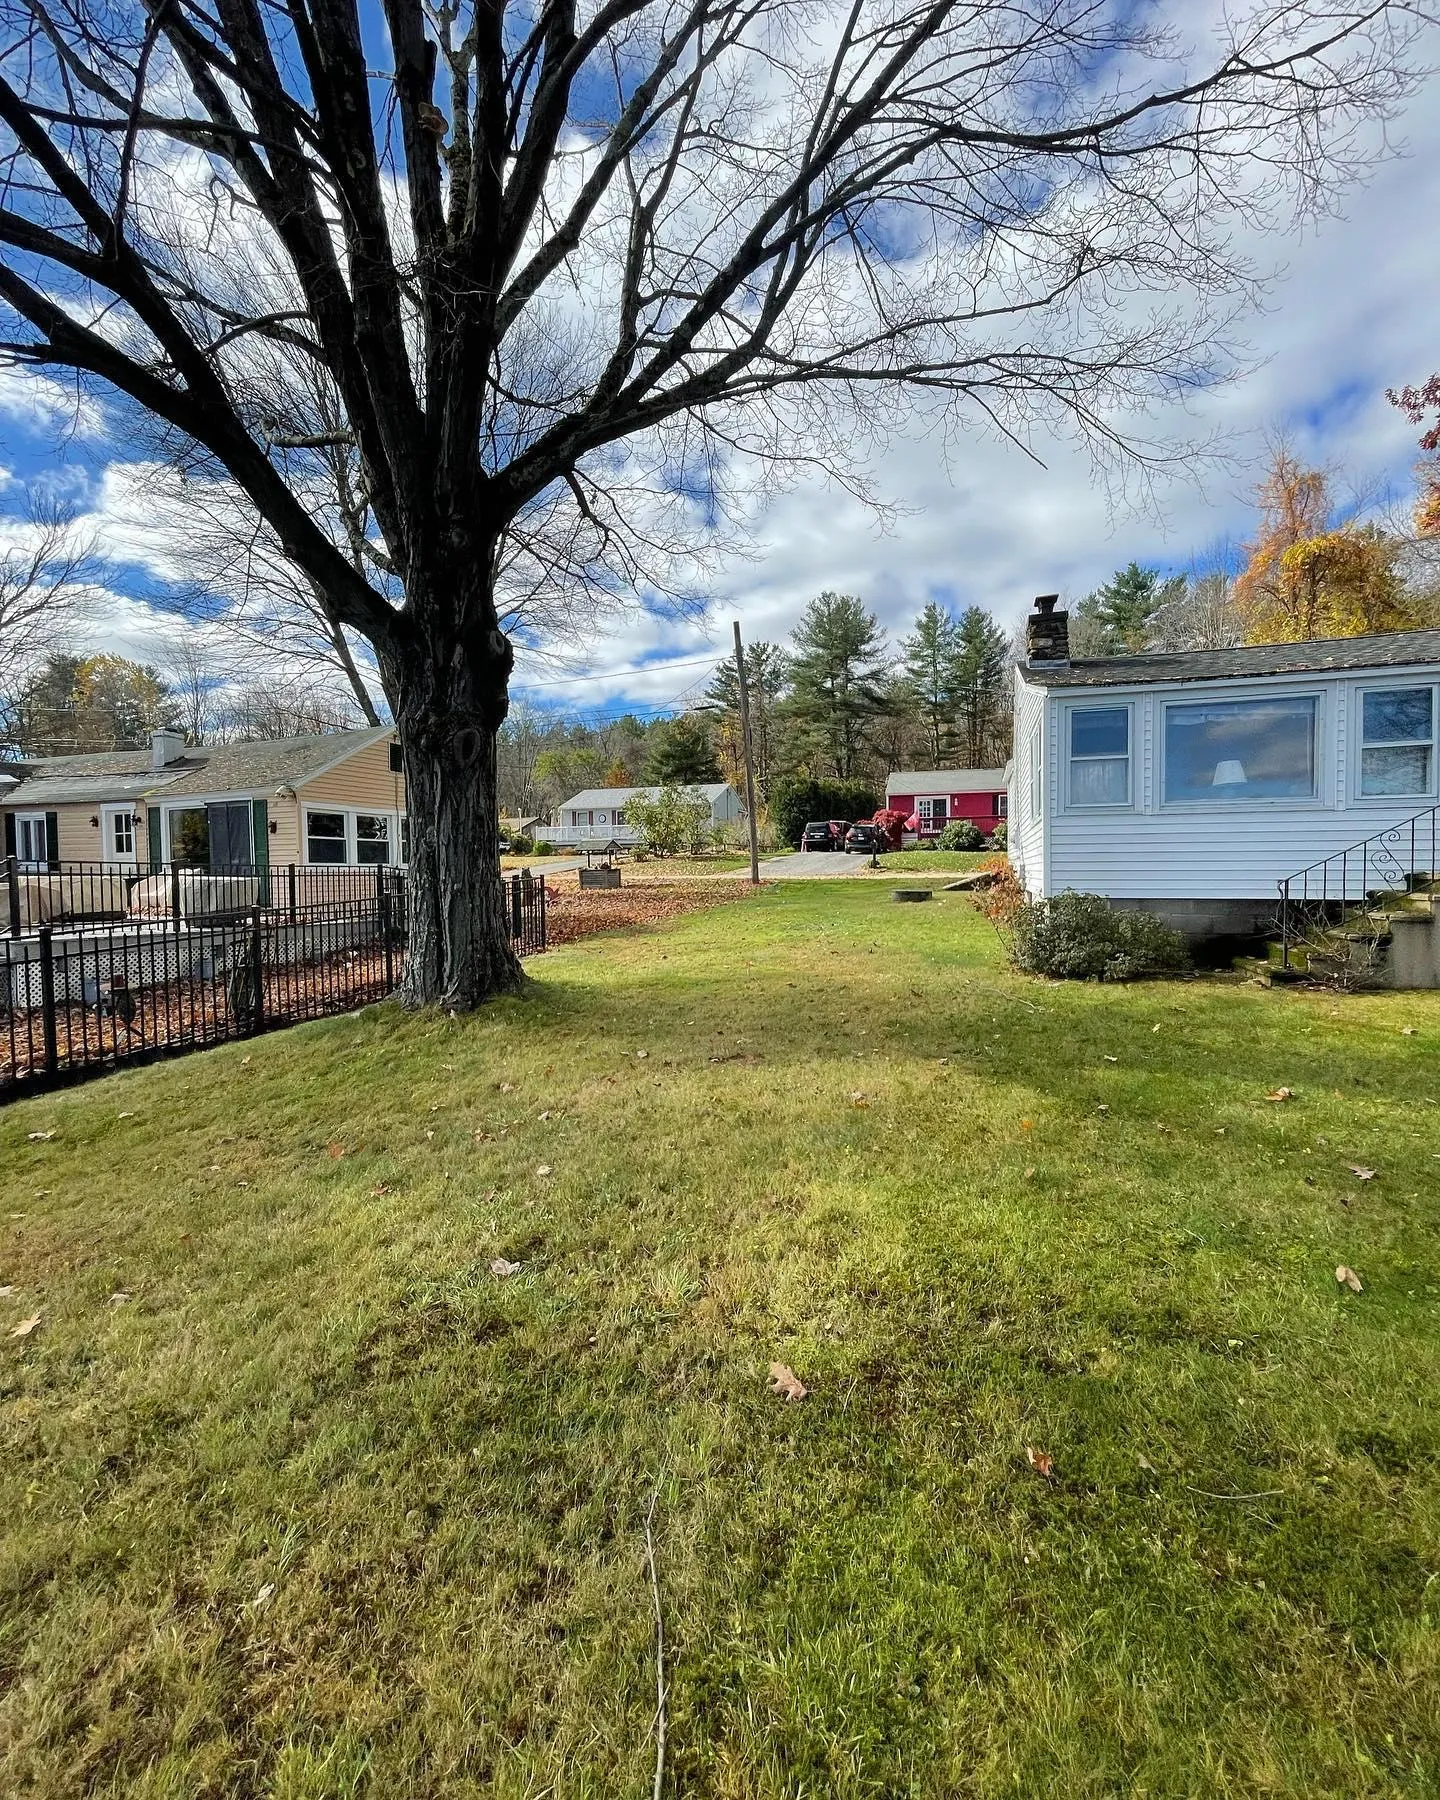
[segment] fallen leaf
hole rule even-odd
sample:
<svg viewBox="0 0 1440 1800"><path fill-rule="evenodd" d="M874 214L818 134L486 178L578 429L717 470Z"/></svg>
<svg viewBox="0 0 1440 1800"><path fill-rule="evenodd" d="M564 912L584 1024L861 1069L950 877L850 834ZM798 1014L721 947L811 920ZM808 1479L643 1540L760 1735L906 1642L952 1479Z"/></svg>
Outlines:
<svg viewBox="0 0 1440 1800"><path fill-rule="evenodd" d="M1029 1179L1033 1178L1036 1172L1035 1167L1031 1166L1024 1169L1024 1179Z"/></svg>
<svg viewBox="0 0 1440 1800"><path fill-rule="evenodd" d="M246 1066L252 1063L252 1056L248 1054L241 1059L241 1066Z"/></svg>
<svg viewBox="0 0 1440 1800"><path fill-rule="evenodd" d="M1020 1128L1023 1130L1029 1130L1033 1128L1033 1122L1029 1119L1022 1119L1020 1122Z"/></svg>
<svg viewBox="0 0 1440 1800"><path fill-rule="evenodd" d="M1161 1025L1158 1023L1152 1026L1152 1033L1159 1033L1161 1029Z"/></svg>
<svg viewBox="0 0 1440 1800"><path fill-rule="evenodd" d="M136 1116L135 1111L122 1111L117 1114L117 1118L120 1120L130 1119Z"/></svg>
<svg viewBox="0 0 1440 1800"><path fill-rule="evenodd" d="M1400 1028L1402 1035L1416 1035L1416 1028L1408 1026Z"/></svg>
<svg viewBox="0 0 1440 1800"><path fill-rule="evenodd" d="M550 1165L538 1165L535 1172L538 1177L547 1177L552 1174L552 1169Z"/></svg>
<svg viewBox="0 0 1440 1800"><path fill-rule="evenodd" d="M1368 1181L1374 1179L1376 1172L1375 1170L1356 1165L1346 1165L1349 1171L1360 1181Z"/></svg>
<svg viewBox="0 0 1440 1800"><path fill-rule="evenodd" d="M1097 1110L1101 1113L1108 1113L1110 1109L1108 1105L1109 1104L1101 1103L1097 1106Z"/></svg>
<svg viewBox="0 0 1440 1800"><path fill-rule="evenodd" d="M1053 1473L1053 1458L1047 1453L1027 1444L1026 1449L1026 1460L1032 1468L1045 1479L1050 1479Z"/></svg>
<svg viewBox="0 0 1440 1800"><path fill-rule="evenodd" d="M806 1397L808 1390L800 1381L791 1368L781 1363L775 1362L769 1365L769 1377L772 1390L788 1402L801 1400Z"/></svg>
<svg viewBox="0 0 1440 1800"><path fill-rule="evenodd" d="M521 1262L513 1262L503 1258L496 1258L490 1262L489 1267L491 1273L498 1278L508 1278L519 1272L522 1266Z"/></svg>
<svg viewBox="0 0 1440 1800"><path fill-rule="evenodd" d="M270 1600L276 1590L274 1583L266 1583L258 1591L252 1604L255 1609L260 1609Z"/></svg>
<svg viewBox="0 0 1440 1800"><path fill-rule="evenodd" d="M648 1058L649 1054L648 1050L644 1049L638 1049L635 1054L637 1060L643 1060Z"/></svg>
<svg viewBox="0 0 1440 1800"><path fill-rule="evenodd" d="M0 1285L0 1299L13 1297L17 1291L15 1286L6 1284L8 1285Z"/></svg>
<svg viewBox="0 0 1440 1800"><path fill-rule="evenodd" d="M113 1307L125 1304L131 1300L133 1296L129 1291L118 1290L109 1297L108 1304Z"/></svg>
<svg viewBox="0 0 1440 1800"><path fill-rule="evenodd" d="M1119 1060L1116 1056L1105 1054L1102 1059L1111 1063L1118 1063Z"/></svg>
<svg viewBox="0 0 1440 1800"><path fill-rule="evenodd" d="M1264 1095L1268 1102L1282 1102L1287 1101L1293 1097L1293 1091L1286 1087L1280 1087Z"/></svg>
<svg viewBox="0 0 1440 1800"><path fill-rule="evenodd" d="M28 1336L37 1328L41 1321L41 1314L37 1313L19 1323L10 1329L9 1335L13 1338L19 1338Z"/></svg>
<svg viewBox="0 0 1440 1800"><path fill-rule="evenodd" d="M27 1142L42 1142L51 1140L57 1135L55 1130L48 1131L35 1131L27 1134Z"/></svg>
<svg viewBox="0 0 1440 1800"><path fill-rule="evenodd" d="M513 1084L506 1082L502 1082L498 1084L498 1090L502 1093L514 1092Z"/></svg>
<svg viewBox="0 0 1440 1800"><path fill-rule="evenodd" d="M549 1110L543 1110L538 1114L538 1118L542 1121L548 1121L552 1115Z"/></svg>
<svg viewBox="0 0 1440 1800"><path fill-rule="evenodd" d="M1357 1273L1347 1265L1341 1264L1335 1268L1335 1281L1357 1294L1363 1291L1363 1285Z"/></svg>
<svg viewBox="0 0 1440 1800"><path fill-rule="evenodd" d="M382 1197L387 1195L392 1191L390 1185L382 1182L374 1185L370 1191L373 1197Z"/></svg>
<svg viewBox="0 0 1440 1800"><path fill-rule="evenodd" d="M1142 1453L1138 1457L1139 1467L1150 1472L1154 1472L1154 1465Z"/></svg>
<svg viewBox="0 0 1440 1800"><path fill-rule="evenodd" d="M868 1108L871 1103L869 1098L861 1089L850 1092L850 1100L853 1105L860 1108Z"/></svg>

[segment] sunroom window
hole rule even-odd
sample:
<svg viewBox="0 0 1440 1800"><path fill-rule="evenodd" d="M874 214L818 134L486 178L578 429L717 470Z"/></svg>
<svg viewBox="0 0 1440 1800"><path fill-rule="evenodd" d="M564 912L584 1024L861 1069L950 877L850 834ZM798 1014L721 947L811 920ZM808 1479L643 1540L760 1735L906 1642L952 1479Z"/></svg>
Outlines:
<svg viewBox="0 0 1440 1800"><path fill-rule="evenodd" d="M1434 716L1434 690L1428 687L1365 691L1362 702L1362 745L1359 792L1364 796L1427 796L1433 789Z"/></svg>
<svg viewBox="0 0 1440 1800"><path fill-rule="evenodd" d="M1123 806L1130 804L1130 709L1126 706L1112 707L1075 707L1069 715L1069 804L1074 807Z"/></svg>
<svg viewBox="0 0 1440 1800"><path fill-rule="evenodd" d="M1260 799L1312 799L1316 790L1316 697L1304 696L1166 706L1164 796L1166 803L1209 802L1240 803Z"/></svg>
<svg viewBox="0 0 1440 1800"><path fill-rule="evenodd" d="M372 815L358 812L356 816L356 847L357 863L364 865L388 865L390 858L390 822L387 815Z"/></svg>

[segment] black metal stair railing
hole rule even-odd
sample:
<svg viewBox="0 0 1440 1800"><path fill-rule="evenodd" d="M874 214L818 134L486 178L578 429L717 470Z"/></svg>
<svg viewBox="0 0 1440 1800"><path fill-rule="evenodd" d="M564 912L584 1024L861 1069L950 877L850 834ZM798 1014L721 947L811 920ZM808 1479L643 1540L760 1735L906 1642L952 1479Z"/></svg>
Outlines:
<svg viewBox="0 0 1440 1800"><path fill-rule="evenodd" d="M1437 848L1440 844L1439 807L1432 807L1314 863L1279 882L1282 966L1289 969L1292 947L1313 932L1341 922L1354 907L1372 917L1379 910L1375 902L1412 892L1420 875L1432 886L1439 874Z"/></svg>

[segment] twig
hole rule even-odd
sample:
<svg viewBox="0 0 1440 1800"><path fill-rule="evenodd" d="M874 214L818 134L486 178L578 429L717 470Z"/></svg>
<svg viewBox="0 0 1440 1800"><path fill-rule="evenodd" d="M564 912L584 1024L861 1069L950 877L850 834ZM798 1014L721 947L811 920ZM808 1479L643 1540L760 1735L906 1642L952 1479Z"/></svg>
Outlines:
<svg viewBox="0 0 1440 1800"><path fill-rule="evenodd" d="M665 1671L665 1644L663 1618L652 1527L659 1494L660 1480L658 1476L645 1521L645 1539L648 1570L655 1616L657 1705L656 1714L656 1758L652 1793L654 1800L662 1800L666 1747L668 1690Z"/></svg>
<svg viewBox="0 0 1440 1800"><path fill-rule="evenodd" d="M1242 1494L1226 1494L1197 1489L1186 1484L1186 1490L1199 1496L1222 1501L1238 1501L1257 1500L1270 1497L1284 1497L1287 1490L1268 1490L1256 1493Z"/></svg>

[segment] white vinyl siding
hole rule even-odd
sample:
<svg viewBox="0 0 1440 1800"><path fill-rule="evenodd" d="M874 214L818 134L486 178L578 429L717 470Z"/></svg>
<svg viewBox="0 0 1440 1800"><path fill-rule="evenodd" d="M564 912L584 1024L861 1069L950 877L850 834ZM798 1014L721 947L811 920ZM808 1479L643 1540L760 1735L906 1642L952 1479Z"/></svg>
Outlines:
<svg viewBox="0 0 1440 1800"><path fill-rule="evenodd" d="M1381 687L1408 690L1434 685L1433 670L1385 672L1383 682L1374 670L1319 679L1294 675L1118 689L1058 690L1029 685L1017 673L1016 718L1017 761L1011 811L1024 810L1011 824L1010 856L1031 896L1073 888L1121 899L1270 899L1279 881L1435 804L1436 745L1429 744L1430 793L1411 796L1362 795L1363 694ZM1311 797L1280 795L1241 805L1230 801L1167 803L1164 796L1166 707L1262 700L1315 702L1314 777ZM1064 802L1068 776L1069 714L1073 708L1120 704L1131 708L1131 806L1072 809ZM1043 806L1037 820L1031 781L1041 782ZM1431 717L1440 721L1440 696Z"/></svg>

